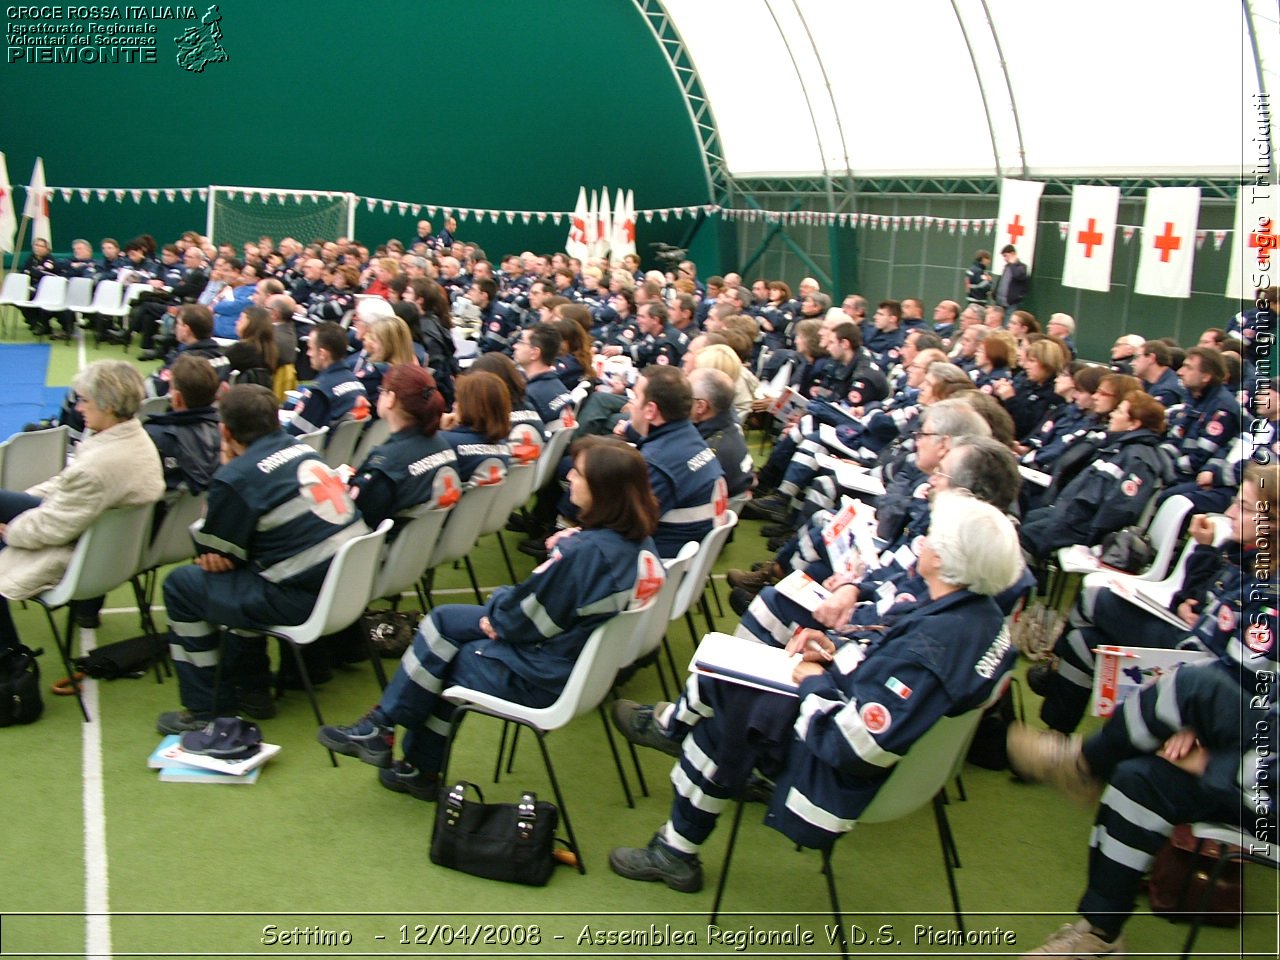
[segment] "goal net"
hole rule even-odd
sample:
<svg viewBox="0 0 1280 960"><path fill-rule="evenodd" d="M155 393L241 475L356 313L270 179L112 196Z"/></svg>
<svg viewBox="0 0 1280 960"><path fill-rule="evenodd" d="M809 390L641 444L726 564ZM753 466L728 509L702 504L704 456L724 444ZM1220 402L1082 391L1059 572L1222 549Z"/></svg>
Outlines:
<svg viewBox="0 0 1280 960"><path fill-rule="evenodd" d="M277 241L288 235L304 243L353 235L355 197L346 193L212 186L209 192L207 233L215 244L230 243L238 248L265 235Z"/></svg>

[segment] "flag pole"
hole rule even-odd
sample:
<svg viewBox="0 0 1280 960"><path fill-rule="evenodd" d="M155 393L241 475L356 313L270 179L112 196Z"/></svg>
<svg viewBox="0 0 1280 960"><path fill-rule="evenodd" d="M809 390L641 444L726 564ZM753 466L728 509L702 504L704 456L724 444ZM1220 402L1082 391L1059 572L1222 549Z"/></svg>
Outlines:
<svg viewBox="0 0 1280 960"><path fill-rule="evenodd" d="M16 272L18 268L18 262L25 236L27 225L31 218L24 214L20 223L14 249L10 272ZM2 262L3 257L0 257L0 262Z"/></svg>

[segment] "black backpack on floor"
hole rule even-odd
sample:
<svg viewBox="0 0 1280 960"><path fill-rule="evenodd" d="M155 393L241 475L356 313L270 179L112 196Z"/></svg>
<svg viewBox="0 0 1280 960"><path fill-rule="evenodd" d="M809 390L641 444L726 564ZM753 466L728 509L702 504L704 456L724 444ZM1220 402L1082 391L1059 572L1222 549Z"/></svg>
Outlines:
<svg viewBox="0 0 1280 960"><path fill-rule="evenodd" d="M20 645L0 652L0 727L34 722L42 715L43 703L40 691L40 672L37 658L42 654L42 650L34 651L27 647Z"/></svg>

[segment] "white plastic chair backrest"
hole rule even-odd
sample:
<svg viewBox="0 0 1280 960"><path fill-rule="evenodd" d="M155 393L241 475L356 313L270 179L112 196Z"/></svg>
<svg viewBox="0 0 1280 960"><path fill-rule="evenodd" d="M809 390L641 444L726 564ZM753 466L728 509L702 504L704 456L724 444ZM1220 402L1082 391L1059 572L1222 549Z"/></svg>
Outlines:
<svg viewBox="0 0 1280 960"><path fill-rule="evenodd" d="M387 441L391 434L390 424L384 418L371 421L360 439L349 465L357 469L366 461L373 450Z"/></svg>
<svg viewBox="0 0 1280 960"><path fill-rule="evenodd" d="M453 507L429 507L424 505L400 531L388 547L376 574L371 594L374 600L398 595L418 583L427 568L441 531Z"/></svg>
<svg viewBox="0 0 1280 960"><path fill-rule="evenodd" d="M1170 497L1160 505L1148 529L1148 536L1155 550L1155 555L1151 566L1140 575L1141 580L1158 581L1166 575L1173 560L1178 541L1178 536L1185 518L1194 507L1193 501L1182 495L1175 495Z"/></svg>
<svg viewBox="0 0 1280 960"><path fill-rule="evenodd" d="M570 392L571 402L572 402L575 419L580 415L582 407L591 392L592 386L590 380L581 380Z"/></svg>
<svg viewBox="0 0 1280 960"><path fill-rule="evenodd" d="M130 283L125 289L124 295L122 299L122 307L128 307L143 293L153 289L148 283Z"/></svg>
<svg viewBox="0 0 1280 960"><path fill-rule="evenodd" d="M41 278L37 286L35 295L32 302L36 305L48 309L62 309L66 302L67 278L47 275Z"/></svg>
<svg viewBox="0 0 1280 960"><path fill-rule="evenodd" d="M908 815L931 800L951 777L958 760L968 748L985 708L980 706L954 717L942 717L910 747L907 753L897 763L868 806L857 819L862 823L886 822Z"/></svg>
<svg viewBox="0 0 1280 960"><path fill-rule="evenodd" d="M650 609L646 607L622 611L594 629L582 648L561 694L553 704L543 708L532 708L491 695L459 686L446 688L442 695L449 700L471 702L495 714L525 720L545 732L563 727L580 715L595 709L610 692L627 648L627 638Z"/></svg>
<svg viewBox="0 0 1280 960"><path fill-rule="evenodd" d="M268 629L271 634L286 636L299 645L309 644L322 636L338 632L351 625L365 610L372 597L373 584L382 550L394 521L386 518L375 531L351 539L343 544L331 562L311 614L305 622L296 626L278 626Z"/></svg>
<svg viewBox="0 0 1280 960"><path fill-rule="evenodd" d="M16 433L3 443L3 463L0 472L0 488L13 491L23 491L60 473L65 468L70 429L63 425L52 429Z"/></svg>
<svg viewBox="0 0 1280 960"><path fill-rule="evenodd" d="M1189 537L1174 567L1165 578L1156 582L1162 586L1170 587L1176 590L1181 587L1185 574L1185 570L1190 556L1198 545L1194 538ZM1227 517L1217 514L1210 514L1209 518L1215 529L1214 546L1219 546L1229 538L1231 531L1230 521Z"/></svg>
<svg viewBox="0 0 1280 960"><path fill-rule="evenodd" d="M82 277L69 279L66 295L66 308L75 311L84 311L92 302L94 294L94 282L92 278Z"/></svg>
<svg viewBox="0 0 1280 960"><path fill-rule="evenodd" d="M455 349L455 354L459 359L472 357L476 355L478 351L478 344L476 340L468 337L462 329L456 327L452 329L451 334Z"/></svg>
<svg viewBox="0 0 1280 960"><path fill-rule="evenodd" d="M736 516L741 516L743 507L753 498L750 489L729 498L727 504L730 511L734 512Z"/></svg>
<svg viewBox="0 0 1280 960"><path fill-rule="evenodd" d="M180 490L172 502L168 503L159 527L155 529L149 543L144 546L139 571L145 571L161 566L186 560L195 556L196 550L189 532L191 525L204 515L206 493L193 493L188 490Z"/></svg>
<svg viewBox="0 0 1280 960"><path fill-rule="evenodd" d="M103 595L128 580L138 571L143 549L150 532L154 505L149 503L140 506L115 508L104 511L79 538L61 581L40 596L41 601L52 608L73 600L86 599Z"/></svg>
<svg viewBox="0 0 1280 960"><path fill-rule="evenodd" d="M162 396L150 397L144 399L140 408L138 415L141 419L145 420L153 416L160 415L168 412L170 408L170 400L168 395Z"/></svg>
<svg viewBox="0 0 1280 960"><path fill-rule="evenodd" d="M485 518L494 508L503 491L505 480L494 483L468 488L451 512L437 541L427 567L431 568L463 558L474 546Z"/></svg>
<svg viewBox="0 0 1280 960"><path fill-rule="evenodd" d="M675 558L663 561L665 580L647 608L647 615L629 637L629 649L622 659L622 666L630 665L659 647L666 632L678 591L700 547L696 541L690 541L683 546Z"/></svg>
<svg viewBox="0 0 1280 960"><path fill-rule="evenodd" d="M537 463L538 471L534 479L534 489L542 489L554 475L572 440L574 431L562 428L553 432L544 446Z"/></svg>
<svg viewBox="0 0 1280 960"><path fill-rule="evenodd" d="M31 292L30 278L28 274L15 272L7 275L0 290L0 303L11 303L28 300Z"/></svg>
<svg viewBox="0 0 1280 960"><path fill-rule="evenodd" d="M324 453L325 443L330 428L326 426L320 428L314 432L301 434L296 438L301 442L306 444L318 452Z"/></svg>
<svg viewBox="0 0 1280 960"><path fill-rule="evenodd" d="M93 299L89 309L84 312L97 313L108 313L119 310L121 306L124 286L117 280L101 280L94 289Z"/></svg>
<svg viewBox="0 0 1280 960"><path fill-rule="evenodd" d="M349 419L338 422L336 427L331 428L331 435L323 451L325 462L330 466L335 468L342 465L360 466L353 462L355 450L368 421Z"/></svg>
<svg viewBox="0 0 1280 960"><path fill-rule="evenodd" d="M711 530L704 538L694 560L682 581L672 609L670 620L676 620L683 617L704 590L711 571L731 532L738 522L738 515L731 510L726 513L725 521Z"/></svg>

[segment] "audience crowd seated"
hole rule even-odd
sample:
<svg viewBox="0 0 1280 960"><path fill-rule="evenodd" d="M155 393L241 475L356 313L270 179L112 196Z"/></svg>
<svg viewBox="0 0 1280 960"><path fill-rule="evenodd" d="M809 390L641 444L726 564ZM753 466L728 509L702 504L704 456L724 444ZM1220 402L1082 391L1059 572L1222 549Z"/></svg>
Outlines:
<svg viewBox="0 0 1280 960"><path fill-rule="evenodd" d="M35 242L24 271L147 284L120 330L91 317L100 340L143 339L147 396L169 396L171 410L138 425L143 384L129 364L98 362L81 373L58 416L28 428L68 424L79 447L69 468L30 492L0 492L0 596L20 600L57 581L74 541L102 510L183 489L209 494L196 564L172 570L163 587L183 709L160 716L161 731L192 730L218 714L274 715L261 627L305 619L333 554L351 537L424 504L445 504L506 474L515 430L575 430L576 440L524 517L510 520L541 564L524 584L501 586L483 607L442 606L426 616L380 705L352 726L321 728L321 743L379 766L383 787L435 799L448 683L461 682L540 706L555 700L590 629L658 588L662 559L707 536L731 497L748 496L743 516L762 520L770 555L729 577L740 637L801 652L798 701L692 678L675 704L619 706L614 718L629 738L680 757L672 815L646 848L617 848L610 861L619 874L693 891L702 885L698 849L754 769L779 778L767 821L799 842L820 846L854 823L903 751L937 719L982 704L1012 660L1002 618L1019 606L1060 546L1095 545L1177 493L1196 504L1187 534L1197 545L1172 608L1185 630L1148 616L1104 589L1083 592L1048 662L1030 671L1044 723L1060 736L1074 732L1085 712L1099 642L1197 647L1235 666L1274 662L1275 588L1243 589L1275 567L1257 533L1274 520L1280 390L1271 357L1277 290L1190 345L1124 332L1099 363L1077 357L1088 325L1063 312L1029 313L1027 272L1010 246L996 281L982 251L964 279L964 300L938 300L930 321L920 297L833 297L815 282L699 275L694 262L643 274L639 265L524 252L492 260L474 244L421 222L415 235L371 250L349 240L214 245L194 233L162 248L149 236L93 247L79 239L65 262ZM1146 856L1163 836L1125 803L1164 819L1191 813L1233 820L1226 755L1241 738L1215 711L1244 695L1221 668L1182 668L1133 699L1132 717L1114 718L1083 746L1017 734L1016 760L1029 777L1110 786L1102 801L1082 918L1045 945L1109 954L1132 905L1133 862L1118 863L1108 834ZM390 434L349 472L334 472L297 435L381 418ZM813 612L784 597L774 584L793 569L824 583L831 595ZM776 435L771 456L757 472L743 432L748 425ZM70 331L74 317L26 312L33 332ZM874 519L863 543L836 522L852 510ZM1231 517L1233 541L1215 548L1208 511ZM6 604L0 607L0 646L18 642ZM403 759L393 759L393 727L405 728ZM220 656L225 665L216 703L213 679Z"/></svg>

